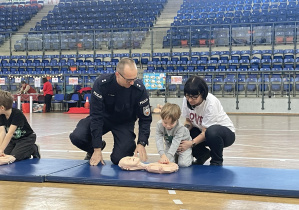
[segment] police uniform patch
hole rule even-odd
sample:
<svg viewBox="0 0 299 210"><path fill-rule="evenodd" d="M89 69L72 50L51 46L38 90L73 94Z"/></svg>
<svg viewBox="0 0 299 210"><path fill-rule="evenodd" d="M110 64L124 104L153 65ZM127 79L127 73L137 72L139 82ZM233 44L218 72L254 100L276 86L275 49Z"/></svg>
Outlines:
<svg viewBox="0 0 299 210"><path fill-rule="evenodd" d="M150 114L150 108L148 104L147 106L143 107L143 113L145 116L149 116Z"/></svg>
<svg viewBox="0 0 299 210"><path fill-rule="evenodd" d="M148 98L145 99L139 102L139 105L142 105L148 101Z"/></svg>
<svg viewBox="0 0 299 210"><path fill-rule="evenodd" d="M97 98L102 99L102 95L99 94L95 91L93 91L93 93Z"/></svg>

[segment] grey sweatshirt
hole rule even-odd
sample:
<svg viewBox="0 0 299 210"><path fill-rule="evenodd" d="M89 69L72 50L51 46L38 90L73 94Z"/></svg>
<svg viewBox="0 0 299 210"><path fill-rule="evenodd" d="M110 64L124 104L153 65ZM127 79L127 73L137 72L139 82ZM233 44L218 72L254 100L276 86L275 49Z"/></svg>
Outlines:
<svg viewBox="0 0 299 210"><path fill-rule="evenodd" d="M156 144L158 152L161 155L166 154L167 158L169 155L174 156L182 140L192 140L189 130L178 121L177 125L173 128L170 130L165 129L162 124L162 120L161 120L157 122L156 135ZM166 146L164 150L164 141Z"/></svg>

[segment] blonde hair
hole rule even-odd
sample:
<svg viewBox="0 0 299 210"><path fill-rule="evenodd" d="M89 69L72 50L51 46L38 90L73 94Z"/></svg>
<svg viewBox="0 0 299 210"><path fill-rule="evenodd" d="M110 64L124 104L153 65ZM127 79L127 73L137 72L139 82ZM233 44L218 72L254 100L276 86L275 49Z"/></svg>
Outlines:
<svg viewBox="0 0 299 210"><path fill-rule="evenodd" d="M163 120L168 118L171 119L172 122L174 122L179 119L181 115L181 111L179 106L176 104L167 103L162 107L160 115L162 119Z"/></svg>
<svg viewBox="0 0 299 210"><path fill-rule="evenodd" d="M12 108L13 101L13 97L12 97L11 93L6 91L0 90L0 106L5 106L3 107L7 110Z"/></svg>

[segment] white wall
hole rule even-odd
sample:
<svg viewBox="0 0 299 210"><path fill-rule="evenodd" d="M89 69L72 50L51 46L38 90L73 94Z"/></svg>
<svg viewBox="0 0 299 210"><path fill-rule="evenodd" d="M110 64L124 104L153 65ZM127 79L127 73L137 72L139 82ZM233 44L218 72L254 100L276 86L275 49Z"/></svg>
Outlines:
<svg viewBox="0 0 299 210"><path fill-rule="evenodd" d="M291 98L291 110L288 110L288 97L276 98L265 98L264 109L262 111L262 97L256 98L239 98L239 109L236 109L236 98L227 98L217 97L221 102L225 112L230 113L255 113L264 114L277 113L286 114L299 113L299 98ZM165 98L150 98L150 105L154 108L159 104L165 104ZM166 102L173 103L177 103L181 108L183 98L168 98Z"/></svg>

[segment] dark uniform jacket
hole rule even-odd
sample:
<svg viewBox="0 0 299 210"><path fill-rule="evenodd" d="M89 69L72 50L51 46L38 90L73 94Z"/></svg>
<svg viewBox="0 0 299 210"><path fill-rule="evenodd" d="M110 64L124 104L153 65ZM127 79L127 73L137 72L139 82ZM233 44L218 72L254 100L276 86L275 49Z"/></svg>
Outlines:
<svg viewBox="0 0 299 210"><path fill-rule="evenodd" d="M103 119L110 121L117 126L118 124L122 124L130 122L134 122L139 118L139 131L138 140L147 144L150 133L150 125L152 121L152 117L150 109L149 98L146 90L141 80L136 80L133 85L129 88L122 87L117 83L115 74L106 74L101 76L95 81L91 95L90 106L91 126L92 144L94 148L98 148L102 145L103 126L104 122Z"/></svg>

